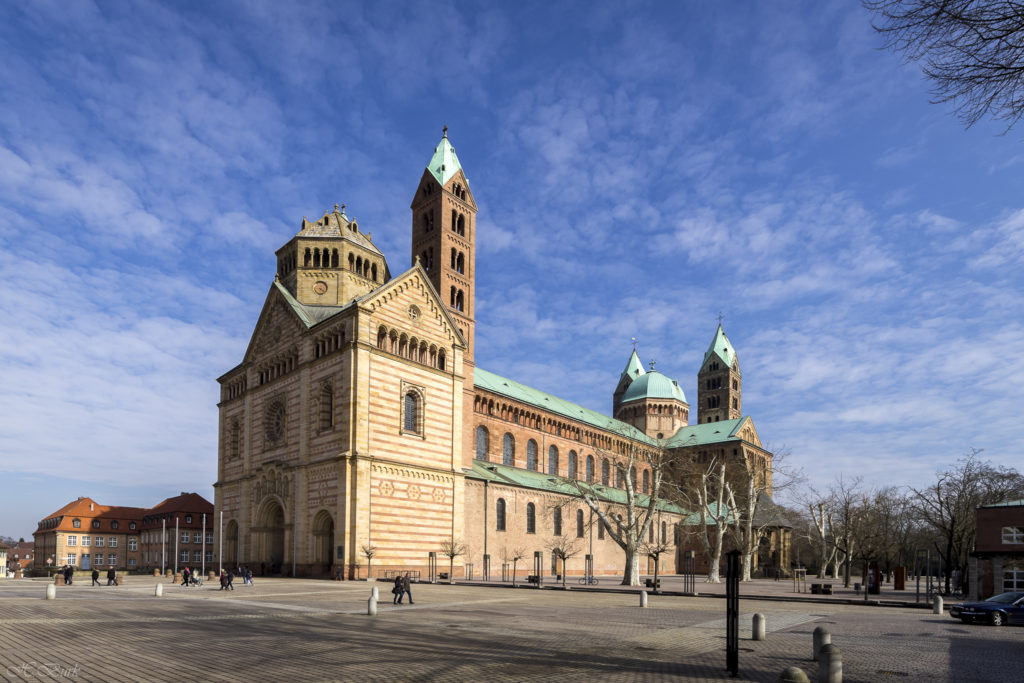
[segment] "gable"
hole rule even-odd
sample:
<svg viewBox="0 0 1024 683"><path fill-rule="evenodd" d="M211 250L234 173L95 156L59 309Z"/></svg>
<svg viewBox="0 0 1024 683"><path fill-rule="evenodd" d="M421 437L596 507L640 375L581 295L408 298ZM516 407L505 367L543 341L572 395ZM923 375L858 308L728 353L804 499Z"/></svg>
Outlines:
<svg viewBox="0 0 1024 683"><path fill-rule="evenodd" d="M739 427L734 432L735 436L746 442L751 443L760 448L762 447L757 431L751 418L747 417L743 421Z"/></svg>
<svg viewBox="0 0 1024 683"><path fill-rule="evenodd" d="M383 286L363 297L359 302L372 313L372 338L375 338L378 326L383 325L391 329L400 329L423 339L427 339L449 346L467 347L465 342L422 267L418 264Z"/></svg>
<svg viewBox="0 0 1024 683"><path fill-rule="evenodd" d="M293 345L298 337L306 330L307 324L301 320L294 309L281 293L276 284L270 289L244 357L246 363L277 353Z"/></svg>

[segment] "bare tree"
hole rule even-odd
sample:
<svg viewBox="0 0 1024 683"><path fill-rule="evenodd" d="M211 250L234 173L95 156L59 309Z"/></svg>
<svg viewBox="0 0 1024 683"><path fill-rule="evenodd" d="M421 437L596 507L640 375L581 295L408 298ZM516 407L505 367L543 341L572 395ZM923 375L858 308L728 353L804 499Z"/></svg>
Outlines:
<svg viewBox="0 0 1024 683"><path fill-rule="evenodd" d="M673 548L673 543L668 536L663 537L655 535L650 537L654 539L643 544L642 549L644 554L653 558L655 563L655 568L653 580L653 587L654 592L658 592L658 580L661 555L667 552Z"/></svg>
<svg viewBox="0 0 1024 683"><path fill-rule="evenodd" d="M614 438L610 449L595 448L595 453L609 461L616 473L616 480L624 483L624 502L617 502L602 494L605 487L576 479L568 480L574 496L580 499L592 510L611 538L625 553L625 564L622 585L640 586L639 559L643 542L659 508L665 502L664 495L671 487L666 476L672 463L671 453L658 442L653 444L641 442L642 437L638 431L631 428L616 430L620 438ZM645 469L650 471L650 494L638 493L637 473Z"/></svg>
<svg viewBox="0 0 1024 683"><path fill-rule="evenodd" d="M375 545L369 544L364 544L360 546L360 551L367 559L367 578L369 581L372 577L371 570L372 559L377 553L377 549Z"/></svg>
<svg viewBox="0 0 1024 683"><path fill-rule="evenodd" d="M903 54L908 61L923 62L922 71L933 84L934 103L952 102L961 121L969 128L988 114L998 121L1006 121L1008 131L1024 116L1024 3L1016 0L864 0L863 5L877 16L873 26L885 38L885 47Z"/></svg>
<svg viewBox="0 0 1024 683"><path fill-rule="evenodd" d="M729 468L731 474L726 482L728 507L736 517L732 529L737 541L737 546L741 553L741 581L750 581L754 555L758 550L769 529L785 521L782 508L774 503L771 499L774 492L791 487L799 480L798 473L789 470L783 466L789 450L783 448L770 458L743 457L733 458Z"/></svg>
<svg viewBox="0 0 1024 683"><path fill-rule="evenodd" d="M526 556L526 548L518 547L509 551L505 551L505 559L512 559L513 563L512 582L514 588L516 584L516 577L517 563Z"/></svg>
<svg viewBox="0 0 1024 683"><path fill-rule="evenodd" d="M975 544L975 511L978 507L1018 497L1024 493L1024 478L1016 470L995 466L979 459L980 450L973 448L970 453L957 461L955 466L938 474L935 482L926 487L910 489L913 509L927 525L939 535L942 543L936 543L936 547L946 566L946 593L950 590L951 570L955 567L965 573L968 554Z"/></svg>
<svg viewBox="0 0 1024 683"><path fill-rule="evenodd" d="M443 540L440 546L441 550L441 554L449 558L450 562L449 581L450 584L454 582L453 566L455 557L465 554L466 550L466 546L459 539L453 538Z"/></svg>
<svg viewBox="0 0 1024 683"><path fill-rule="evenodd" d="M814 538L819 554L818 578L826 578L828 564L834 561L838 548L833 535L834 527L834 512L832 508L832 499L815 495L816 499L807 503L812 523L811 528L815 534ZM837 576L834 570L833 579Z"/></svg>
<svg viewBox="0 0 1024 683"><path fill-rule="evenodd" d="M725 536L728 529L736 520L727 507L728 484L726 480L726 465L713 459L709 467L701 473L694 490L697 502L697 519L696 524L699 530L699 536L709 561L707 583L720 583L720 565Z"/></svg>
<svg viewBox="0 0 1024 683"><path fill-rule="evenodd" d="M548 545L547 548L552 555L561 560L562 566L561 576L563 589L566 585L566 561L581 552L581 550L574 539L570 539L566 536L555 536Z"/></svg>

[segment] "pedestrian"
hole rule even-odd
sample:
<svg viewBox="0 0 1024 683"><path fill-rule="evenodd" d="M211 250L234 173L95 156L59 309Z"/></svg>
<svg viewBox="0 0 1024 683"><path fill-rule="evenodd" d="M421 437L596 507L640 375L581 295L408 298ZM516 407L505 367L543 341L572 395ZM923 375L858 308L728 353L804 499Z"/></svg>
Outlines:
<svg viewBox="0 0 1024 683"><path fill-rule="evenodd" d="M401 575L396 574L392 591L393 595L393 604L401 604L401 600L404 594L404 585Z"/></svg>
<svg viewBox="0 0 1024 683"><path fill-rule="evenodd" d="M115 568L110 568L107 572L107 585L117 585L116 572Z"/></svg>
<svg viewBox="0 0 1024 683"><path fill-rule="evenodd" d="M220 584L220 590L225 590L226 586L226 579L225 572L222 568L219 578Z"/></svg>
<svg viewBox="0 0 1024 683"><path fill-rule="evenodd" d="M226 586L228 590L233 590L233 575L231 572L227 572L226 579Z"/></svg>
<svg viewBox="0 0 1024 683"><path fill-rule="evenodd" d="M188 587L189 583L189 579L190 573L189 568L186 566L183 570L182 574L183 580L182 587Z"/></svg>
<svg viewBox="0 0 1024 683"><path fill-rule="evenodd" d="M65 580L67 585L72 585L73 577L74 573L74 569L70 564L66 566L65 575Z"/></svg>
<svg viewBox="0 0 1024 683"><path fill-rule="evenodd" d="M245 567L245 582L249 585L254 585L251 568Z"/></svg>
<svg viewBox="0 0 1024 683"><path fill-rule="evenodd" d="M403 588L404 592L408 597L410 606L413 602L411 592L411 584L410 577L407 572L403 578Z"/></svg>
<svg viewBox="0 0 1024 683"><path fill-rule="evenodd" d="M92 579L91 585L98 585L103 586L99 581L99 577L100 575L98 569L94 568L91 575Z"/></svg>

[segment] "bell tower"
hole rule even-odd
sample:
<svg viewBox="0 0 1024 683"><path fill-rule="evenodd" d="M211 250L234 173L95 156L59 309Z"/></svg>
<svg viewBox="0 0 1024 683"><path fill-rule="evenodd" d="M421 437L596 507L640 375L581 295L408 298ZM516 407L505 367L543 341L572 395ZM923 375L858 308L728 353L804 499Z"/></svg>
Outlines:
<svg viewBox="0 0 1024 683"><path fill-rule="evenodd" d="M475 219L477 208L461 165L447 136L447 126L444 126L443 136L423 174L411 205L412 215L412 262L419 260L444 303L448 306L467 344L463 358L466 363L473 365L474 336L475 282Z"/></svg>
<svg viewBox="0 0 1024 683"><path fill-rule="evenodd" d="M697 418L698 424L738 418L742 416L741 403L742 378L736 352L719 322L714 338L705 354L701 368L698 374L698 405Z"/></svg>

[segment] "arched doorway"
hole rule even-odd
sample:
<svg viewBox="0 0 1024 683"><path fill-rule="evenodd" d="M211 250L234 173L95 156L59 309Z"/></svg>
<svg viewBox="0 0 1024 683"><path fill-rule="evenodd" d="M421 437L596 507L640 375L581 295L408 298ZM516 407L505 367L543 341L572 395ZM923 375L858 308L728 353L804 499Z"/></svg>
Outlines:
<svg viewBox="0 0 1024 683"><path fill-rule="evenodd" d="M313 541L311 561L315 567L314 571L330 572L334 561L333 556L333 551L335 543L334 536L334 523L330 513L322 509L314 518L312 528Z"/></svg>
<svg viewBox="0 0 1024 683"><path fill-rule="evenodd" d="M260 562L262 572L277 573L281 571L285 553L284 532L284 511L280 503L275 499L271 499L264 504L258 517L258 523L255 530L258 536L256 560Z"/></svg>

